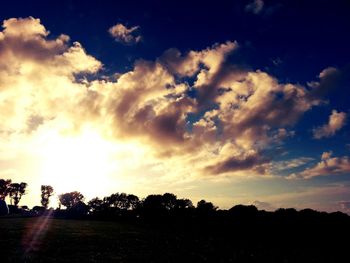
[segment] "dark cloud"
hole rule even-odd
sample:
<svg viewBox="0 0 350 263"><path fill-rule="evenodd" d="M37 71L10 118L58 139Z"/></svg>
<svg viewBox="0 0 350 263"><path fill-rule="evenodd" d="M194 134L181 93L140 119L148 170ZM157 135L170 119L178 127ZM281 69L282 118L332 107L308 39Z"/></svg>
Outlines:
<svg viewBox="0 0 350 263"><path fill-rule="evenodd" d="M256 154L253 154L241 157L240 156L230 157L213 165L212 165L205 167L205 170L209 172L214 174L218 174L237 171L248 170L252 170L256 171L261 174L265 173L266 169L263 165L270 162L268 161L271 161L259 154L255 153Z"/></svg>
<svg viewBox="0 0 350 263"><path fill-rule="evenodd" d="M308 96L309 96L310 101L315 101L315 103L320 103L320 98L324 98L325 95L332 89L339 87L346 77L346 75L350 72L350 68L345 68L342 70L333 67L329 67L325 69L319 74L319 81L308 82L308 86L312 89L311 90Z"/></svg>

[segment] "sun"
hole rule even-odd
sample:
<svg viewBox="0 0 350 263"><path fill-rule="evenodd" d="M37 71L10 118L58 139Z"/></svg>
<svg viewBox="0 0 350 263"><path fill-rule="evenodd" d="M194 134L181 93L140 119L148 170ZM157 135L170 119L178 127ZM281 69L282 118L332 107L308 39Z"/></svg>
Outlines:
<svg viewBox="0 0 350 263"><path fill-rule="evenodd" d="M80 191L85 195L92 196L103 193L110 184L110 176L115 168L116 162L113 157L111 144L105 140L97 133L89 131L85 131L81 134L73 136L65 136L55 133L47 135L42 144L40 166L41 183L49 184L53 186L56 193L62 193L75 190Z"/></svg>

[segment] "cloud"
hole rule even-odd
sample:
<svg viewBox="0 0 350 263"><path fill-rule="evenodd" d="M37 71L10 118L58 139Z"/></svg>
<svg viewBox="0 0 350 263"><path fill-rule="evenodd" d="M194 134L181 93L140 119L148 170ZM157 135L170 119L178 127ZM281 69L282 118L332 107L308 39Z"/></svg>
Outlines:
<svg viewBox="0 0 350 263"><path fill-rule="evenodd" d="M220 86L225 89L223 93L218 93L215 99L220 108L213 110L213 116L217 117L221 122L223 129L223 136L227 138L236 138L236 142L246 148L266 146L273 139L269 135L272 130L277 129L281 137L285 128L293 126L298 120L303 113L311 109L317 102L308 98L308 91L302 86L290 84L280 84L276 79L264 72L258 71L253 72L248 72L244 78L239 80L232 80L228 78L220 83Z"/></svg>
<svg viewBox="0 0 350 263"><path fill-rule="evenodd" d="M225 149L219 154L223 157L223 161L217 161L213 164L205 167L205 170L210 173L219 174L238 171L251 170L258 172L260 174L265 174L266 170L265 164L269 162L269 159L265 158L264 156L257 152L253 152L243 153L243 155L236 155L236 156L231 153L225 153ZM226 149L229 151L231 149Z"/></svg>
<svg viewBox="0 0 350 263"><path fill-rule="evenodd" d="M329 152L323 152L321 156L321 160L324 161L326 161L330 159L332 154L334 153L331 151Z"/></svg>
<svg viewBox="0 0 350 263"><path fill-rule="evenodd" d="M335 88L339 86L347 75L348 75L349 71L348 67L342 70L332 67L328 67L321 71L318 77L320 81L314 81L308 82L308 87L312 89L311 90L309 95L311 100L312 99L313 99L317 101L318 98L323 98L330 90ZM323 101L319 101L320 104Z"/></svg>
<svg viewBox="0 0 350 263"><path fill-rule="evenodd" d="M322 125L324 126L318 127L313 129L313 135L315 139L320 139L324 137L330 137L332 136L345 125L347 116L345 112L338 112L335 110L333 110L331 116L330 114L328 124Z"/></svg>
<svg viewBox="0 0 350 263"><path fill-rule="evenodd" d="M314 160L314 158L308 157L299 157L289 160L280 161L276 162L273 162L273 169L277 171L281 171L291 169L300 167L309 163Z"/></svg>
<svg viewBox="0 0 350 263"><path fill-rule="evenodd" d="M76 83L75 74L92 74L97 72L102 66L101 62L88 55L80 44L75 42L69 47L69 36L61 35L54 39L47 39L49 32L40 23L40 19L28 18L14 18L4 21L3 25L4 29L0 34L0 93L1 97L0 108L2 113L0 117L0 133L5 134L28 132L32 129L36 129L46 121L53 120L60 115L61 117L70 115L77 110L78 100L85 100L87 93L85 85Z"/></svg>
<svg viewBox="0 0 350 263"><path fill-rule="evenodd" d="M340 205L342 211L349 214L350 212L350 201L341 201L337 203Z"/></svg>
<svg viewBox="0 0 350 263"><path fill-rule="evenodd" d="M255 14L258 14L262 12L264 7L264 1L262 0L252 0L254 1L250 3L245 6L245 11L248 12Z"/></svg>
<svg viewBox="0 0 350 263"><path fill-rule="evenodd" d="M237 42L227 41L226 43L218 44L214 44L213 46L201 51L189 51L186 55L182 55L180 51L174 48L165 51L159 60L162 65L167 68L167 70L173 74L178 75L182 77L190 77L197 74L197 79L194 86L198 87L212 81L212 80L221 68L224 62L229 55L239 47Z"/></svg>
<svg viewBox="0 0 350 263"><path fill-rule="evenodd" d="M282 141L287 138L292 137L295 135L295 131L288 131L288 130L284 128L280 128L275 132L274 136L273 136L276 141L276 142L281 141Z"/></svg>
<svg viewBox="0 0 350 263"><path fill-rule="evenodd" d="M258 208L260 210L270 211L274 211L277 209L274 206L267 202L262 202L257 200L252 203L252 204Z"/></svg>
<svg viewBox="0 0 350 263"><path fill-rule="evenodd" d="M49 32L38 19L30 18L4 20L4 29L0 34L0 107L2 113L0 117L0 133L4 136L35 136L53 130L65 135L78 134L83 130L88 128L97 131L105 140L124 142L137 142L138 147L145 149L149 158L166 166L172 174L219 175L263 175L269 173L271 159L265 155L265 150L294 134L290 130L304 113L323 102L322 92L332 83L332 76L341 74L335 69L327 69L320 74L318 81L311 82L309 87L291 83L280 83L274 76L259 70L250 70L228 62L228 57L239 48L237 42L229 41L215 44L203 50L191 50L184 54L175 49L170 49L154 61L137 60L132 70L119 75L116 80L100 79L95 75L102 67L102 63L87 53L79 42L70 43L67 35L61 35L56 38L48 38ZM113 30L121 34L123 41L139 41L132 34L137 28ZM189 95L193 91L197 95Z"/></svg>
<svg viewBox="0 0 350 263"><path fill-rule="evenodd" d="M299 173L292 174L287 177L290 179L299 179L297 178L309 179L314 177L323 176L336 175L350 173L350 159L348 156L338 157L330 157L332 156L332 152L323 152L321 156L321 161L319 162L314 166L306 169Z"/></svg>
<svg viewBox="0 0 350 263"><path fill-rule="evenodd" d="M119 23L109 28L109 30L108 31L113 38L118 42L125 44L134 44L139 43L142 39L143 38L139 35L136 35L136 31L140 28L139 26L135 26L130 28L128 28L124 25L120 23Z"/></svg>

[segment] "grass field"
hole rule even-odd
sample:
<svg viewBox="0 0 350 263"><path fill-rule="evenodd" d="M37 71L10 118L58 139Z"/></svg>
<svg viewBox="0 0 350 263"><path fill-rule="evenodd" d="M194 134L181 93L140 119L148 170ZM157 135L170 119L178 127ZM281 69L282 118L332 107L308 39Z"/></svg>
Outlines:
<svg viewBox="0 0 350 263"><path fill-rule="evenodd" d="M256 233L237 228L230 231L205 229L200 226L189 228L150 225L99 221L51 219L38 218L0 218L0 262L138 262L266 262L337 262L342 253L345 253L344 243L333 238L313 237L304 230L302 236L297 231L292 239L290 234L278 234L274 237L263 234Z"/></svg>
<svg viewBox="0 0 350 263"><path fill-rule="evenodd" d="M132 261L152 261L153 258L159 261L167 261L167 258L162 258L159 252L150 248L162 249L166 244L163 237L160 236L160 232L157 233L149 231L144 227L133 226L126 224L111 222L89 221L54 219L48 219L46 224L40 234L40 218L11 218L9 219L0 219L0 242L1 250L6 261L11 262L109 262ZM171 257L171 251L167 250L167 255Z"/></svg>
<svg viewBox="0 0 350 263"><path fill-rule="evenodd" d="M0 262L136 262L179 262L185 259L197 261L206 261L210 255L216 256L210 245L211 241L201 237L183 238L183 233L170 229L151 227L115 222L54 219L48 219L42 228L42 218L0 218L0 249L2 256Z"/></svg>

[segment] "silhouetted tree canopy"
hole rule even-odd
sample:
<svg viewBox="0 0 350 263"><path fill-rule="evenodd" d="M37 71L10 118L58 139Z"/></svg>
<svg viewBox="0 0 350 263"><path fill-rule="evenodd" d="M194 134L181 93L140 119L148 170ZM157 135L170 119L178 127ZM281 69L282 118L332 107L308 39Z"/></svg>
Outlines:
<svg viewBox="0 0 350 263"><path fill-rule="evenodd" d="M209 215L214 213L217 209L217 207L213 205L213 203L205 201L206 200L200 200L197 204L196 211L197 209L198 214L203 215Z"/></svg>
<svg viewBox="0 0 350 263"><path fill-rule="evenodd" d="M71 192L59 195L59 200L61 204L69 209L73 207L73 206L79 202L84 200L84 195L77 191L72 191L74 192Z"/></svg>
<svg viewBox="0 0 350 263"><path fill-rule="evenodd" d="M190 209L194 208L192 201L188 199L177 199L175 203L175 209L179 210Z"/></svg>
<svg viewBox="0 0 350 263"><path fill-rule="evenodd" d="M32 210L35 214L40 215L44 213L46 209L45 207L41 206L34 206L32 209Z"/></svg>
<svg viewBox="0 0 350 263"><path fill-rule="evenodd" d="M86 215L88 213L89 209L88 205L86 205L83 201L79 201L73 205L69 210L69 216L76 217L82 217Z"/></svg>
<svg viewBox="0 0 350 263"><path fill-rule="evenodd" d="M127 195L128 208L126 209L132 210L136 209L140 204L140 200L139 199L136 195L130 194Z"/></svg>
<svg viewBox="0 0 350 263"><path fill-rule="evenodd" d="M108 207L104 201L97 197L95 197L88 202L89 210L93 213L99 212L103 211L106 207Z"/></svg>
<svg viewBox="0 0 350 263"><path fill-rule="evenodd" d="M252 217L256 215L258 211L258 209L253 205L237 205L229 209L229 213L233 216L240 217L242 216L247 217Z"/></svg>
<svg viewBox="0 0 350 263"><path fill-rule="evenodd" d="M53 194L54 191L52 186L48 185L41 185L41 203L43 207L47 208L49 203L49 199Z"/></svg>
<svg viewBox="0 0 350 263"><path fill-rule="evenodd" d="M153 217L159 215L159 216L164 215L166 215L168 211L172 210L176 205L176 199L177 201L176 195L170 193L166 193L162 195L150 195L145 198L142 203L142 207L144 212L149 216Z"/></svg>
<svg viewBox="0 0 350 263"><path fill-rule="evenodd" d="M111 196L105 198L104 200L108 205L109 207L118 208L116 209L126 210L135 209L139 202L139 198L136 196L131 194L131 195L124 193L117 193L110 195Z"/></svg>
<svg viewBox="0 0 350 263"><path fill-rule="evenodd" d="M0 179L0 200L5 200L6 196L9 194L11 181L12 180Z"/></svg>
<svg viewBox="0 0 350 263"><path fill-rule="evenodd" d="M9 187L9 194L12 202L13 199L13 205L14 203L15 207L18 207L18 205L22 197L26 192L27 183L22 182L20 183L11 183Z"/></svg>

